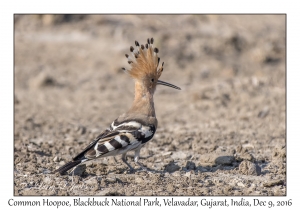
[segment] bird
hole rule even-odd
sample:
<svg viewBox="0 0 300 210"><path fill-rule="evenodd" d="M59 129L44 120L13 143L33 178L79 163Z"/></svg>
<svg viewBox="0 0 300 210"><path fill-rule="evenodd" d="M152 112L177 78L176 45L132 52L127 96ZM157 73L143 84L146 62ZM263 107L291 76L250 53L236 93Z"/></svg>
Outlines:
<svg viewBox="0 0 300 210"><path fill-rule="evenodd" d="M159 80L164 68L164 61L160 66L160 59L158 56L159 49L153 46L154 40L153 38L148 38L145 45L141 44L141 46L138 41L135 41L135 48L130 45L130 51L131 55L125 54L125 55L131 68L122 68L123 71L130 75L133 79L135 83L135 94L133 102L129 110L121 115L111 123L110 127L101 133L84 149L69 162L54 171L54 174L58 172L62 175L66 173L69 170L81 164L87 161L110 156L122 155L122 161L127 165L131 172L134 171L133 167L127 162L126 157L127 152L134 151L134 162L139 165L142 169L145 169L139 161L140 153L141 148L149 141L152 139L157 129L158 122L156 117L153 97L156 89L156 85L162 85L181 90L181 88L169 83Z"/></svg>

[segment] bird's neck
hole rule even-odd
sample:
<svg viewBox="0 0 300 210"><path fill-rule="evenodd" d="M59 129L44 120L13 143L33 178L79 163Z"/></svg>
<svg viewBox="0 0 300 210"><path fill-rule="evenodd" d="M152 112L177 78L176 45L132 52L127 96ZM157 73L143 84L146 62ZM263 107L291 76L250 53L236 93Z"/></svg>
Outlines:
<svg viewBox="0 0 300 210"><path fill-rule="evenodd" d="M142 84L136 81L135 84L135 97L132 105L129 111L131 113L143 114L143 115L155 117L155 111L153 97L154 92L152 92L148 89Z"/></svg>

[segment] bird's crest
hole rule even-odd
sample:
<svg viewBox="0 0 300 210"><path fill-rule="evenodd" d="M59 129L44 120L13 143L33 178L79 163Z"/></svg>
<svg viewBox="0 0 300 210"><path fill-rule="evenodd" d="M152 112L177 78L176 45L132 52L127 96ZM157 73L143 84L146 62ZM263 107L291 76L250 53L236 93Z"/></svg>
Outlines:
<svg viewBox="0 0 300 210"><path fill-rule="evenodd" d="M159 67L160 59L158 56L158 52L159 52L158 48L154 47L153 46L154 40L153 38L149 39L148 37L146 45L141 44L140 46L139 42L135 41L136 48L135 48L131 46L130 49L131 55L125 54L128 60L128 62L131 66L131 69L127 69L123 68L123 70L129 73L132 78L137 79L141 79L148 76L153 76L157 79L161 76L163 69L164 61Z"/></svg>

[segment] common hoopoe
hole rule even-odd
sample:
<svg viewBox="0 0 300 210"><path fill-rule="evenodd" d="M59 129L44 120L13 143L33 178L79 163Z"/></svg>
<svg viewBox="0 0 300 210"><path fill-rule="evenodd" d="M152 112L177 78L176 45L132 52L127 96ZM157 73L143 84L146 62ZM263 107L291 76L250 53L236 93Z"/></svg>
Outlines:
<svg viewBox="0 0 300 210"><path fill-rule="evenodd" d="M157 55L158 53L158 49L153 47L154 38L148 39L146 45L140 45L136 40L135 42L136 48L131 46L130 49L132 56L125 54L128 59L128 63L131 65L131 69L122 68L127 73L135 80L135 97L131 108L112 122L109 129L104 131L95 139L80 153L69 162L55 171L62 174L81 163L98 158L122 154L122 161L130 168L130 172L134 170L126 159L126 153L129 151L135 151L134 161L143 168L143 166L138 162L141 148L153 137L157 128L157 120L156 118L153 97L157 84L172 87L180 90L180 88L174 85L158 80L163 71L164 62L159 66L160 59Z"/></svg>

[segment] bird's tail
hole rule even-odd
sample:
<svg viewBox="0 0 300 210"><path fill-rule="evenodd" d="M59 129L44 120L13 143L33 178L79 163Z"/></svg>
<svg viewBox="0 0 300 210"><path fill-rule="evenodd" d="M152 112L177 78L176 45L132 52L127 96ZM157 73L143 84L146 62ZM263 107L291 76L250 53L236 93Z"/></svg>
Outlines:
<svg viewBox="0 0 300 210"><path fill-rule="evenodd" d="M82 160L74 160L76 161L71 161L67 163L61 167L54 171L54 173L60 172L59 173L62 175L63 174L70 169L74 167L83 162Z"/></svg>

